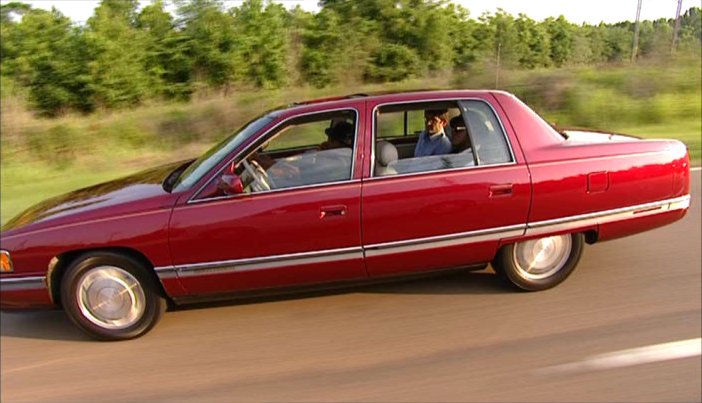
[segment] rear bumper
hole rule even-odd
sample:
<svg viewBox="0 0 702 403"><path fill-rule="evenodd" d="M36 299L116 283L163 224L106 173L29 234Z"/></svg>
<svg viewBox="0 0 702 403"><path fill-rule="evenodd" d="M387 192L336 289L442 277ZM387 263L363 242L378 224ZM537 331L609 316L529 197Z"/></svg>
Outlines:
<svg viewBox="0 0 702 403"><path fill-rule="evenodd" d="M18 277L4 278L0 279L0 310L15 310L53 308L56 306L52 300L51 295L46 280L46 276L33 276L29 277Z"/></svg>

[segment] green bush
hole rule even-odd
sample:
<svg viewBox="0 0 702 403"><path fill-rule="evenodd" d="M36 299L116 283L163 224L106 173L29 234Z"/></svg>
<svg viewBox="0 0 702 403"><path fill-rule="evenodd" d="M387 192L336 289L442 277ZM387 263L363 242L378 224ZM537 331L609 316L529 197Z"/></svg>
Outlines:
<svg viewBox="0 0 702 403"><path fill-rule="evenodd" d="M191 150L210 144L228 135L242 124L266 110L295 101L337 95L350 92L399 91L432 86L442 81L424 79L349 88L338 87L334 89L320 90L302 87L286 90L239 91L228 97L212 97L187 103L163 103L117 113L101 112L88 116L68 116L54 120L41 119L19 113L20 107L3 104L2 125L2 154L5 166L15 160L47 162L53 166L68 167L77 159L93 164L107 156L139 159L139 155L158 151L168 153L192 144ZM597 70L590 68L546 69L527 72L505 70L501 75L502 88L514 93L550 121L559 125L608 130L638 128L648 125L676 125L681 122L698 122L702 120L702 101L700 85L700 61L681 64L622 66ZM495 84L486 64L485 71L467 71L442 82L458 88L489 88Z"/></svg>
<svg viewBox="0 0 702 403"><path fill-rule="evenodd" d="M27 137L27 143L30 153L37 158L54 166L63 169L69 167L72 163L79 145L76 141L76 134L73 128L62 124L50 127L46 130L31 130L26 133Z"/></svg>
<svg viewBox="0 0 702 403"><path fill-rule="evenodd" d="M423 65L416 51L406 46L397 44L385 44L372 58L373 64L369 65L366 74L366 78L372 81L399 81L419 75L419 66Z"/></svg>

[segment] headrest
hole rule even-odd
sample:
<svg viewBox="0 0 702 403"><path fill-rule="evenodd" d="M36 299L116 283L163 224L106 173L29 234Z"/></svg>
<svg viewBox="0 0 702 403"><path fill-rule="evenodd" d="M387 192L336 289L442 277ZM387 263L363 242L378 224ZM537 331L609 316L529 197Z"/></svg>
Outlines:
<svg viewBox="0 0 702 403"><path fill-rule="evenodd" d="M387 166L391 163L398 160L398 151L394 145L386 141L379 141L376 146L376 160L379 164L383 166Z"/></svg>

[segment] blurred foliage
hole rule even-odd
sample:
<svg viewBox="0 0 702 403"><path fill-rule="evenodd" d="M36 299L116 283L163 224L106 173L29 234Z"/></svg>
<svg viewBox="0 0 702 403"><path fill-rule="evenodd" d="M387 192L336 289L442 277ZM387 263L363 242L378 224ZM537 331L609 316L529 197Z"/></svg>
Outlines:
<svg viewBox="0 0 702 403"><path fill-rule="evenodd" d="M331 96L347 93L414 90L426 88L490 88L495 80L489 71L476 69L434 78L419 78L395 83L340 85L322 88L253 89L226 96L213 96L185 103L175 102L160 102L144 105L140 108L117 112L104 110L86 116L68 115L52 119L36 117L23 108L22 92L11 86L7 88L7 101L2 104L0 146L2 167L25 162L45 162L55 167L66 168L74 163L106 159L119 159L120 154L130 157L152 150L184 158L192 156L199 150L232 132L242 123L270 109L306 99ZM502 70L500 88L515 94L551 122L564 127L580 127L616 131L629 127L677 125L681 122L702 122L702 62L697 59L677 59L669 62L614 66L605 69L589 67L547 68L527 71L520 69ZM700 148L700 131L687 145L692 149Z"/></svg>
<svg viewBox="0 0 702 403"><path fill-rule="evenodd" d="M596 128L611 130L623 126L642 123L661 123L691 119L701 120L702 107L701 103L702 81L700 59L679 59L669 61L607 68L576 67L525 72L521 70L502 71L500 88L512 92L540 113L552 117L558 125ZM489 84L488 77L479 78L469 74L463 74L454 78L454 86L463 87Z"/></svg>
<svg viewBox="0 0 702 403"><path fill-rule="evenodd" d="M309 13L298 7L291 10L267 0L245 0L238 7L225 8L224 0L154 0L139 11L139 0L103 0L85 25L76 25L56 10L46 11L16 2L0 5L2 44L0 51L0 65L3 78L28 89L30 106L41 115L56 116L73 111L81 112L130 107L161 99L189 100L193 95L229 94L253 88L275 89L309 84L320 88L341 83L388 82L489 68L498 64L505 69L534 69L627 62L631 59L634 25L630 20L614 24L575 25L562 16L536 21L522 14L515 17L500 9L473 19L465 8L443 0L321 0L319 13ZM673 19L641 22L638 59L644 60L669 58L672 52L700 56L702 8L693 7L682 15L677 49L673 49ZM166 1L175 4L174 16L166 10Z"/></svg>

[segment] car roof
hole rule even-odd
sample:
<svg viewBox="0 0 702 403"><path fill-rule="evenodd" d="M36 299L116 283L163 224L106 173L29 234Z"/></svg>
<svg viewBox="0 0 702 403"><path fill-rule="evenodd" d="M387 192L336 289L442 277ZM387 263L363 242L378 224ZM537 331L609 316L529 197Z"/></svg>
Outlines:
<svg viewBox="0 0 702 403"><path fill-rule="evenodd" d="M356 93L343 96L320 98L289 104L275 110L274 114L279 116L283 115L287 116L291 114L316 111L322 109L328 109L336 107L342 108L349 105L350 101L362 100L378 104L398 102L444 99L462 98L495 92L494 90L416 90L408 92L395 92L387 91L383 92L361 93Z"/></svg>

